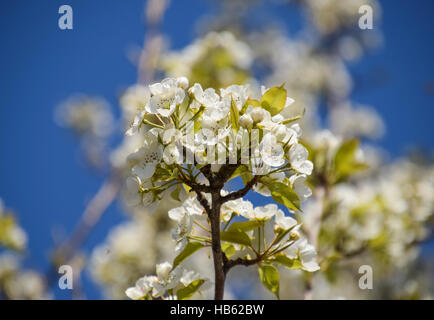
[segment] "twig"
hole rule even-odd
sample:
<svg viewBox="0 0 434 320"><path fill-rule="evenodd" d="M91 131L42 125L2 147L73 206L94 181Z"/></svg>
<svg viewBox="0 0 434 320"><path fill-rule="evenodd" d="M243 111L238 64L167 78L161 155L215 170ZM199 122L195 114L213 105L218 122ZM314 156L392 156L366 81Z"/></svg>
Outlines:
<svg viewBox="0 0 434 320"><path fill-rule="evenodd" d="M85 241L93 228L98 222L108 207L116 197L120 184L118 175L112 175L101 187L86 207L80 220L71 237L60 246L56 251L55 256L63 261L68 261L73 257L76 251Z"/></svg>
<svg viewBox="0 0 434 320"><path fill-rule="evenodd" d="M222 198L222 203L224 203L228 201L235 200L244 196L251 190L254 185L258 182L259 176L255 176L241 189L235 192L233 192L223 197Z"/></svg>

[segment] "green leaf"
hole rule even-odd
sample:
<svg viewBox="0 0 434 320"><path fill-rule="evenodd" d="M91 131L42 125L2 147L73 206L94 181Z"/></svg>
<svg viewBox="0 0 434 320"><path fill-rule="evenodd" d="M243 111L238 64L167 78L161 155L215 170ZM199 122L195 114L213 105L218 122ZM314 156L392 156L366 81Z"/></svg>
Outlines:
<svg viewBox="0 0 434 320"><path fill-rule="evenodd" d="M237 131L238 133L239 127L239 112L237 107L233 99L231 101L231 112L230 114L231 118L231 122L232 128L236 134Z"/></svg>
<svg viewBox="0 0 434 320"><path fill-rule="evenodd" d="M261 105L260 101L259 101L255 99L248 99L246 103L247 106L260 107Z"/></svg>
<svg viewBox="0 0 434 320"><path fill-rule="evenodd" d="M189 284L188 286L181 289L177 291L177 298L180 300L187 300L202 286L205 281L204 279L198 279Z"/></svg>
<svg viewBox="0 0 434 320"><path fill-rule="evenodd" d="M239 176L243 173L248 171L248 170L245 165L240 165L240 167L239 165L228 180L229 181Z"/></svg>
<svg viewBox="0 0 434 320"><path fill-rule="evenodd" d="M283 85L279 87L275 87L271 88L265 92L260 101L261 106L266 110L269 111L272 116L276 115L277 114L284 108L286 103L287 93L286 89L285 88L284 90Z"/></svg>
<svg viewBox="0 0 434 320"><path fill-rule="evenodd" d="M261 281L267 289L274 293L278 299L280 299L279 294L279 286L280 278L278 270L273 266L269 265L263 265L265 266L258 267L259 275L259 277Z"/></svg>
<svg viewBox="0 0 434 320"><path fill-rule="evenodd" d="M182 252L174 259L173 268L173 269L181 263L190 256L200 249L204 247L204 246L202 243L198 242L188 242L186 246Z"/></svg>
<svg viewBox="0 0 434 320"><path fill-rule="evenodd" d="M172 179L173 179L173 175L171 171L167 169L160 166L157 166L154 174L153 177L155 180L164 181L168 181Z"/></svg>
<svg viewBox="0 0 434 320"><path fill-rule="evenodd" d="M241 231L224 231L220 233L221 240L229 242L248 246L251 245L251 241L249 237L245 232Z"/></svg>
<svg viewBox="0 0 434 320"><path fill-rule="evenodd" d="M276 237L275 243L279 243L294 227L295 229L295 226L291 228L286 230L283 230L279 228Z"/></svg>
<svg viewBox="0 0 434 320"><path fill-rule="evenodd" d="M253 177L250 171L248 169L246 170L241 173L241 177L243 181L244 185L246 185L251 181Z"/></svg>
<svg viewBox="0 0 434 320"><path fill-rule="evenodd" d="M237 232L235 231L247 232L252 230L260 226L261 224L261 222L254 220L251 221L235 222L230 225L227 231L230 232Z"/></svg>
<svg viewBox="0 0 434 320"><path fill-rule="evenodd" d="M181 186L178 184L176 187L170 194L173 199L177 201L181 201L179 196L181 191Z"/></svg>
<svg viewBox="0 0 434 320"><path fill-rule="evenodd" d="M196 120L194 122L194 133L200 132L199 131L202 129L201 122L202 121Z"/></svg>
<svg viewBox="0 0 434 320"><path fill-rule="evenodd" d="M221 245L222 249L222 250L228 258L229 258L235 254L236 250L234 246L232 244L228 243L224 243Z"/></svg>
<svg viewBox="0 0 434 320"><path fill-rule="evenodd" d="M202 105L197 112L191 117L189 121L191 122L192 121L196 121L202 114L205 109L204 105L203 107Z"/></svg>
<svg viewBox="0 0 434 320"><path fill-rule="evenodd" d="M282 265L287 268L292 270L299 269L302 267L301 262L297 259L291 259L287 257L287 256L283 254L280 254L276 256L274 260Z"/></svg>
<svg viewBox="0 0 434 320"><path fill-rule="evenodd" d="M266 181L266 186L270 189L272 197L275 201L293 210L297 211L301 211L300 201L297 195L291 187L283 183L274 181L270 181L267 183ZM263 180L265 179L260 179Z"/></svg>
<svg viewBox="0 0 434 320"><path fill-rule="evenodd" d="M191 189L192 188L187 185L183 183L184 184L182 184L187 194L188 193L189 193Z"/></svg>
<svg viewBox="0 0 434 320"><path fill-rule="evenodd" d="M299 115L294 117L293 117L289 119L286 119L283 121L279 123L285 125L291 123L300 119L304 116L303 115Z"/></svg>
<svg viewBox="0 0 434 320"><path fill-rule="evenodd" d="M335 176L336 182L340 181L345 178L351 174L361 171L365 170L368 166L366 164L358 162L355 160L357 150L360 142L356 139L352 139L343 142L336 153L334 161L335 165Z"/></svg>

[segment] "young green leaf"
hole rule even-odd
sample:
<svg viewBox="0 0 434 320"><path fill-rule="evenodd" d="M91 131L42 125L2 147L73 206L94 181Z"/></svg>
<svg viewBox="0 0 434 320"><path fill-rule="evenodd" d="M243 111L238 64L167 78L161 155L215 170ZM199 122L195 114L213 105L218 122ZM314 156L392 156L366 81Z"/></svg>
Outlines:
<svg viewBox="0 0 434 320"><path fill-rule="evenodd" d="M297 211L301 211L300 201L297 195L290 186L280 182L272 182L266 185L270 189L272 197L275 201L293 210Z"/></svg>
<svg viewBox="0 0 434 320"><path fill-rule="evenodd" d="M177 266L190 256L200 249L204 247L204 246L202 243L198 242L188 242L186 246L182 252L174 259L173 268L174 268Z"/></svg>
<svg viewBox="0 0 434 320"><path fill-rule="evenodd" d="M253 99L248 99L246 103L246 106L260 107L261 105L260 101Z"/></svg>
<svg viewBox="0 0 434 320"><path fill-rule="evenodd" d="M349 175L366 169L368 165L356 161L356 152L360 142L356 139L344 141L336 153L334 161L335 167L335 179L337 183Z"/></svg>
<svg viewBox="0 0 434 320"><path fill-rule="evenodd" d="M224 231L220 233L221 240L229 242L249 246L247 245L251 245L251 241L249 237L245 232L241 231Z"/></svg>
<svg viewBox="0 0 434 320"><path fill-rule="evenodd" d="M239 165L228 180L229 181L239 176L244 173L248 172L248 170L246 166L244 165L240 165L240 167Z"/></svg>
<svg viewBox="0 0 434 320"><path fill-rule="evenodd" d="M297 259L291 259L286 256L287 255L282 254L278 254L275 258L274 260L282 265L287 268L292 270L299 269L302 267L301 262Z"/></svg>
<svg viewBox="0 0 434 320"><path fill-rule="evenodd" d="M264 265L259 267L258 266L259 276L259 277L261 281L267 289L274 293L278 299L280 299L279 294L279 286L280 278L278 270L273 266L269 265Z"/></svg>
<svg viewBox="0 0 434 320"><path fill-rule="evenodd" d="M178 184L176 187L170 194L172 198L173 199L177 201L181 201L179 196L181 191L181 186Z"/></svg>
<svg viewBox="0 0 434 320"><path fill-rule="evenodd" d="M222 247L222 251L225 253L226 257L230 258L232 256L236 253L236 249L235 248L232 244L228 243L224 243L220 246Z"/></svg>
<svg viewBox="0 0 434 320"><path fill-rule="evenodd" d="M271 88L265 92L260 101L261 107L268 111L269 111L272 116L273 116L279 113L284 108L286 103L287 93L286 89L285 88L284 90L283 85L279 87L275 87Z"/></svg>
<svg viewBox="0 0 434 320"><path fill-rule="evenodd" d="M227 231L230 232L234 232L238 231L247 232L252 230L260 226L261 224L260 222L255 220L250 220L252 221L235 222L231 224Z"/></svg>
<svg viewBox="0 0 434 320"><path fill-rule="evenodd" d="M239 112L237 107L233 99L231 101L231 112L230 114L231 118L231 122L232 128L236 134L237 131L238 133L239 127Z"/></svg>
<svg viewBox="0 0 434 320"><path fill-rule="evenodd" d="M197 291L197 289L198 291L205 281L204 279L198 279L189 284L188 286L181 289L177 291L177 298L180 300L187 300Z"/></svg>

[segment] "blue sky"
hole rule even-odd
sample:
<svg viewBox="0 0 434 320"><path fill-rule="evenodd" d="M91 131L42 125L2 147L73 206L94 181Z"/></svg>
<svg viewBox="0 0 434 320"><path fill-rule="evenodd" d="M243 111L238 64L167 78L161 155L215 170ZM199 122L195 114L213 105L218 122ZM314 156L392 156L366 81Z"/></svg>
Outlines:
<svg viewBox="0 0 434 320"><path fill-rule="evenodd" d="M113 110L117 114L117 98L120 91L135 81L136 71L125 55L128 49L142 44L144 31L143 16L143 0L120 1L86 0L55 1L22 1L1 1L0 6L0 144L2 152L0 159L0 196L7 206L14 209L29 236L29 252L25 261L26 266L42 270L46 269L49 251L53 246L52 230L60 230L68 234L77 222L86 204L101 184L102 178L83 167L79 160L79 146L69 132L57 126L53 120L53 110L60 101L71 94L80 92L103 96L112 104ZM433 146L434 91L427 95L426 86L434 87L434 46L432 42L434 27L434 2L427 0L415 2L405 0L401 1L383 1L383 19L381 26L384 36L384 45L350 69L356 74L366 76L381 72L383 80L372 86L363 86L353 94L354 101L375 106L385 121L387 128L386 136L378 143L393 156L403 155L414 145L433 151ZM170 40L172 48L181 48L189 43L196 34L193 22L204 13L211 13L215 8L205 0L172 0L172 5L165 16L164 31ZM119 204L113 204L87 241L85 249L89 250L104 239L110 227L124 219ZM61 31L57 25L59 6L66 3L74 8L74 30ZM268 15L275 14L284 21L287 27L298 23L297 17L288 9L277 5L268 8ZM84 285L88 298L100 298L99 291L85 274ZM65 292L55 292L58 298L69 298Z"/></svg>

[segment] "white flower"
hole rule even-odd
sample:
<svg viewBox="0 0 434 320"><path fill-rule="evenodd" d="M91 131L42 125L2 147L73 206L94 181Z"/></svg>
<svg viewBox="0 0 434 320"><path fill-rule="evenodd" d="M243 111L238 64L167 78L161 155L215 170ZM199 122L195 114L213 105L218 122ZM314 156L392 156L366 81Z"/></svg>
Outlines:
<svg viewBox="0 0 434 320"><path fill-rule="evenodd" d="M149 86L152 95L149 102L146 106L146 111L152 114L159 114L165 117L169 117L174 111L177 105L182 103L185 97L185 93L183 89L179 88L177 79L173 78L166 78L161 83L157 83Z"/></svg>
<svg viewBox="0 0 434 320"><path fill-rule="evenodd" d="M314 272L320 269L319 265L318 264L315 259L316 259L317 254L315 249L313 245L310 244L309 245L305 239L305 246L301 248L299 252L300 260L303 266L302 269L309 272Z"/></svg>
<svg viewBox="0 0 434 320"><path fill-rule="evenodd" d="M186 216L192 216L196 215L198 216L202 215L204 209L203 208L195 197L188 197L180 207L174 208L168 211L169 217L170 218L178 223Z"/></svg>
<svg viewBox="0 0 434 320"><path fill-rule="evenodd" d="M159 280L167 281L169 279L169 275L172 268L172 265L168 262L163 262L165 263L158 264L156 267L156 274Z"/></svg>
<svg viewBox="0 0 434 320"><path fill-rule="evenodd" d="M125 293L130 299L134 300L138 300L143 298L145 294L139 289L136 287L129 287L125 292Z"/></svg>
<svg viewBox="0 0 434 320"><path fill-rule="evenodd" d="M288 157L292 167L297 171L302 174L310 175L312 172L313 168L313 164L311 161L307 160L308 156L308 152L307 150L303 145L299 144L294 144L296 145L291 146L287 154Z"/></svg>
<svg viewBox="0 0 434 320"><path fill-rule="evenodd" d="M128 88L121 98L120 103L123 108L129 111L134 111L138 109L144 110L144 109L150 98L150 91L148 87L143 85L135 85Z"/></svg>
<svg viewBox="0 0 434 320"><path fill-rule="evenodd" d="M142 195L141 197L140 187L141 183L139 178L131 176L129 176L126 181L125 196L125 201L128 206L135 206L139 205L142 201Z"/></svg>
<svg viewBox="0 0 434 320"><path fill-rule="evenodd" d="M137 164L133 166L132 170L133 174L137 176L143 181L150 178L154 174L156 166L161 160L163 155L163 147L159 143L157 139L154 134L150 134L145 137L144 147L140 148L134 153L128 156L128 161L133 163L136 162Z"/></svg>
<svg viewBox="0 0 434 320"><path fill-rule="evenodd" d="M239 122L240 126L245 128L248 129L252 128L253 124L253 120L251 116L248 114L244 114L239 118Z"/></svg>
<svg viewBox="0 0 434 320"><path fill-rule="evenodd" d="M270 220L276 213L278 209L277 205L273 204L268 204L268 205L261 207L255 207L254 210L248 212L243 216L251 220L266 221Z"/></svg>
<svg viewBox="0 0 434 320"><path fill-rule="evenodd" d="M302 265L302 269L309 272L314 272L320 269L319 264L315 261L317 254L315 249L312 245L308 243L306 239L300 239L287 249L285 253L291 259L299 258Z"/></svg>
<svg viewBox="0 0 434 320"><path fill-rule="evenodd" d="M189 197L184 201L183 206L188 214L191 216L196 215L202 215L204 209L197 199L196 197Z"/></svg>
<svg viewBox="0 0 434 320"><path fill-rule="evenodd" d="M131 287L126 290L125 293L129 298L135 300L139 300L144 298L153 291L153 283L158 279L154 276L146 276L137 280L137 281L134 287Z"/></svg>
<svg viewBox="0 0 434 320"><path fill-rule="evenodd" d="M163 155L163 159L166 164L174 164L174 163L178 164L182 164L183 160L182 148L173 143L172 143L167 146L164 149Z"/></svg>
<svg viewBox="0 0 434 320"><path fill-rule="evenodd" d="M176 244L175 248L175 252L178 253L182 251L185 247L187 243L187 238L190 234L192 230L193 223L193 219L188 213L183 206L169 210L168 215L169 213L169 218L177 222L177 226L171 230L171 235Z"/></svg>
<svg viewBox="0 0 434 320"><path fill-rule="evenodd" d="M180 88L184 89L184 90L188 88L189 84L189 80L185 77L178 77L177 79L177 83Z"/></svg>
<svg viewBox="0 0 434 320"><path fill-rule="evenodd" d="M231 101L231 98L235 103L236 105L238 110L241 110L242 108L245 104L248 98L249 88L247 85L234 85L230 86L225 89L220 89L221 94L222 98L226 100Z"/></svg>
<svg viewBox="0 0 434 320"><path fill-rule="evenodd" d="M312 192L310 188L305 185L306 177L307 179L306 175L302 175L294 174L296 175L292 175L289 179L291 184L294 191L297 195L301 203L302 202L304 201L312 195Z"/></svg>
<svg viewBox="0 0 434 320"><path fill-rule="evenodd" d="M187 238L190 234L192 230L194 216L198 216L202 215L203 208L195 198L189 196L184 202L182 206L169 210L168 214L170 219L174 220L178 223L176 227L171 230L171 234L172 238L176 243L175 251L178 252L182 251L187 243Z"/></svg>
<svg viewBox="0 0 434 320"><path fill-rule="evenodd" d="M265 110L260 107L254 107L250 113L250 115L252 119L255 123L258 123L263 121L266 115L266 114Z"/></svg>
<svg viewBox="0 0 434 320"><path fill-rule="evenodd" d="M277 227L285 231L290 229L297 225L297 221L294 218L290 217L286 217L283 211L279 209L278 209L275 216L275 223Z"/></svg>
<svg viewBox="0 0 434 320"><path fill-rule="evenodd" d="M126 132L125 134L128 136L131 136L137 133L141 125L146 112L145 110L138 110L138 111L134 118L132 123L131 123L130 127Z"/></svg>
<svg viewBox="0 0 434 320"><path fill-rule="evenodd" d="M145 114L145 105L149 102L150 96L150 91L148 86L140 85L135 85L128 88L122 96L120 100L120 104L125 114L125 117L129 122L134 115L135 115L134 119L130 128L126 133L128 135L132 135L136 133L142 122L143 118Z"/></svg>
<svg viewBox="0 0 434 320"><path fill-rule="evenodd" d="M207 88L204 92L200 84L196 83L189 90L189 91L194 97L196 101L207 108L214 108L216 105L220 100L220 98L213 88Z"/></svg>
<svg viewBox="0 0 434 320"><path fill-rule="evenodd" d="M158 297L159 296L164 296L166 291L175 288L179 284L182 274L182 270L179 266L173 269L172 265L168 262L164 262L156 266L156 273L158 278L153 284L155 291L154 295Z"/></svg>
<svg viewBox="0 0 434 320"><path fill-rule="evenodd" d="M187 270L183 270L183 273L180 279L180 282L186 287L192 283L193 282L200 279L200 275L196 272L192 270L188 271Z"/></svg>
<svg viewBox="0 0 434 320"><path fill-rule="evenodd" d="M228 201L223 204L221 208L221 213L223 221L227 222L230 218L233 213L246 217L253 211L253 206L251 202L240 198L239 199Z"/></svg>
<svg viewBox="0 0 434 320"><path fill-rule="evenodd" d="M290 146L294 144L298 143L298 139L296 131L291 128L289 128L284 125L280 124L277 124L273 127L271 131L275 136L278 142L279 142L285 145L285 144Z"/></svg>
<svg viewBox="0 0 434 320"><path fill-rule="evenodd" d="M261 159L262 159L264 163L272 167L278 167L284 164L284 151L281 145L277 141L276 137L272 133L267 133L262 139L259 147L259 151L261 155Z"/></svg>

